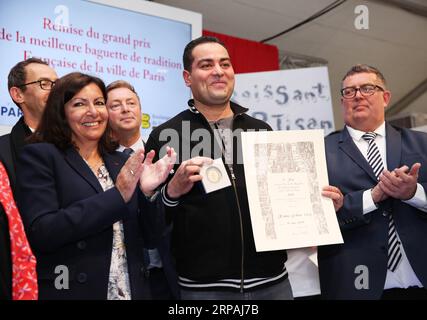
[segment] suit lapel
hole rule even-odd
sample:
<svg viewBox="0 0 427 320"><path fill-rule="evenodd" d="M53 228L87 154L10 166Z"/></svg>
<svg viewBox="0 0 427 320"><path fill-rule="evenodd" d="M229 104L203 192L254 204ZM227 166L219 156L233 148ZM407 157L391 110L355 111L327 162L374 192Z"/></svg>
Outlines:
<svg viewBox="0 0 427 320"><path fill-rule="evenodd" d="M401 150L402 146L401 141L401 136L399 132L386 122L386 145L387 163L387 167L389 171L391 171L399 167L401 162Z"/></svg>
<svg viewBox="0 0 427 320"><path fill-rule="evenodd" d="M104 192L100 184L95 175L74 147L69 147L65 152L65 159L74 170L84 179L95 189L97 193Z"/></svg>
<svg viewBox="0 0 427 320"><path fill-rule="evenodd" d="M365 158L355 144L348 131L346 127L342 130L339 144L339 148L345 153L362 169L363 169L376 183L377 179L371 167Z"/></svg>
<svg viewBox="0 0 427 320"><path fill-rule="evenodd" d="M11 182L13 188L16 181L16 168L17 160L23 148L26 144L26 140L32 133L31 131L25 123L23 115L13 127L10 134L10 153L12 168L11 166L10 178Z"/></svg>

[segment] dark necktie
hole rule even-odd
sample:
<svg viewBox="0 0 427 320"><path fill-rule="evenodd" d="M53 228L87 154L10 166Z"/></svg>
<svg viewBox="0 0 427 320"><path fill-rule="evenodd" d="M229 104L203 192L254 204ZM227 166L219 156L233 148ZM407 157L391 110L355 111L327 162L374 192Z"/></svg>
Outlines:
<svg viewBox="0 0 427 320"><path fill-rule="evenodd" d="M400 247L400 243L398 239L392 214L389 214L388 247L388 263L387 267L390 271L394 272L402 259L402 253ZM379 179L379 176L384 169L383 162L378 148L375 142L375 138L377 134L374 132L367 132L361 137L368 142L368 153L367 151L368 162L372 168L377 179Z"/></svg>
<svg viewBox="0 0 427 320"><path fill-rule="evenodd" d="M129 156L133 154L134 152L132 148L125 148L122 152L127 155Z"/></svg>

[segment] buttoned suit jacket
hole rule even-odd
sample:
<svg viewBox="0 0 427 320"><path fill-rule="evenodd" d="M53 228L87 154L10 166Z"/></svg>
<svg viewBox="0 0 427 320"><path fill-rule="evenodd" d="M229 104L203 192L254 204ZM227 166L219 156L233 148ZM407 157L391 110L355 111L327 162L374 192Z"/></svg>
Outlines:
<svg viewBox="0 0 427 320"><path fill-rule="evenodd" d="M372 188L378 183L370 165L358 149L346 128L341 131L334 133L325 138L325 145L329 180L329 184L340 188L344 195L344 206L336 213L344 240L343 244L319 247L319 269L322 297L328 299L379 299L383 292L387 271L388 249L388 233L389 213L393 216L396 228L412 267L422 284L427 288L427 218L427 213L397 199L390 198L378 204L378 209L363 215L363 192ZM389 171L404 165L410 167L417 162L421 163L418 181L427 191L427 134L406 129L395 128L386 123L386 147L387 167Z"/></svg>
<svg viewBox="0 0 427 320"><path fill-rule="evenodd" d="M113 237L112 223L122 220L124 229L124 239L126 250L132 299L150 299L149 283L145 275L146 266L144 262L143 251L144 246L149 247L155 236L151 233L160 232L157 217L162 209L161 201L149 202L142 196L138 196L139 187L130 201L125 203L116 186L104 192L96 177L75 149L72 147L63 152L50 143L37 143L25 146L18 161L17 180L19 196L19 206L30 244L36 256L40 299L106 299L111 260ZM127 157L119 152L102 154L105 165L114 182ZM68 281L68 288L64 287L64 281ZM67 274L63 273L66 266Z"/></svg>

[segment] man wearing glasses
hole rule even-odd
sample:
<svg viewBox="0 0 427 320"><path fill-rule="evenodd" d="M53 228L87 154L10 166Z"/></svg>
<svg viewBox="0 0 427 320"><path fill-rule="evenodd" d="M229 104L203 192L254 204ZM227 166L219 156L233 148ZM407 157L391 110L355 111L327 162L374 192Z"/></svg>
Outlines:
<svg viewBox="0 0 427 320"><path fill-rule="evenodd" d="M13 190L15 191L15 164L21 149L25 144L25 140L37 127L42 116L50 91L54 84L57 78L56 72L45 62L37 58L31 58L17 63L10 71L8 77L8 88L11 98L18 107L22 111L23 115L18 121L12 129L10 134L0 137L0 159L5 165L10 178Z"/></svg>
<svg viewBox="0 0 427 320"><path fill-rule="evenodd" d="M427 134L406 129L396 128L385 122L385 109L390 102L391 94L387 89L384 77L376 68L365 65L356 65L350 69L342 80L341 103L343 109L345 126L343 130L329 135L325 140L329 179L330 184L339 187L344 195L344 205L337 213L345 244L319 247L319 267L322 295L325 299L427 299L427 214L426 192L427 188Z"/></svg>
<svg viewBox="0 0 427 320"><path fill-rule="evenodd" d="M8 85L9 93L13 101L22 111L23 115L18 121L12 129L11 133L0 137L0 159L7 171L12 189L16 200L16 189L15 185L16 177L16 162L22 148L25 144L25 139L37 128L47 101L48 96L57 78L56 72L45 62L37 58L31 58L17 63L10 71L8 77ZM11 284L12 272L10 252L10 244L8 226L8 222L2 207L0 206L0 274L0 299L11 299Z"/></svg>

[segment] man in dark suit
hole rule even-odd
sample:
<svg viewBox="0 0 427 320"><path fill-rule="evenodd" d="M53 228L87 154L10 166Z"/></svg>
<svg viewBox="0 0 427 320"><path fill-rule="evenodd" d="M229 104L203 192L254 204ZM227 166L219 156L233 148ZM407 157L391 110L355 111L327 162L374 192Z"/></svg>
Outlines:
<svg viewBox="0 0 427 320"><path fill-rule="evenodd" d="M394 128L385 121L385 109L389 103L392 94L387 90L384 76L375 68L365 65L355 65L345 76L342 83L341 98L344 115L345 128L326 137L326 154L330 184L339 187L344 195L344 204L337 213L345 244L319 247L319 268L322 297L328 299L401 299L408 298L427 299L427 246L427 203L426 199L427 177L427 160L425 150L427 150L427 134L406 129Z"/></svg>
<svg viewBox="0 0 427 320"><path fill-rule="evenodd" d="M0 137L0 159L5 165L9 175L13 190L15 190L16 161L22 148L25 144L25 139L37 128L43 113L49 93L57 78L56 72L45 62L37 58L30 58L15 65L10 71L8 77L8 88L11 98L18 107L22 111L23 115L18 121L12 129L10 134Z"/></svg>
<svg viewBox="0 0 427 320"><path fill-rule="evenodd" d="M11 97L14 102L21 110L23 115L18 121L12 129L11 133L0 137L0 160L4 165L8 173L12 189L15 195L16 189L16 162L22 148L25 144L25 140L37 127L43 113L49 93L57 78L56 72L45 62L37 58L32 58L18 63L10 70L8 77L8 89ZM9 231L7 218L2 207L0 205L0 247L2 254L0 261L0 279L1 287L0 294L2 299L11 299L11 268Z"/></svg>
<svg viewBox="0 0 427 320"><path fill-rule="evenodd" d="M132 85L125 81L119 80L111 83L106 88L108 96L107 103L107 108L109 115L109 123L115 138L120 145L117 151L124 152L130 154L145 147L141 134L141 128L142 114L140 98ZM149 249L146 255L148 267L147 271L149 275L153 299L178 299L180 295L177 280L177 276L170 253L169 242L169 236L167 233L164 238L158 241L158 247L154 249Z"/></svg>

